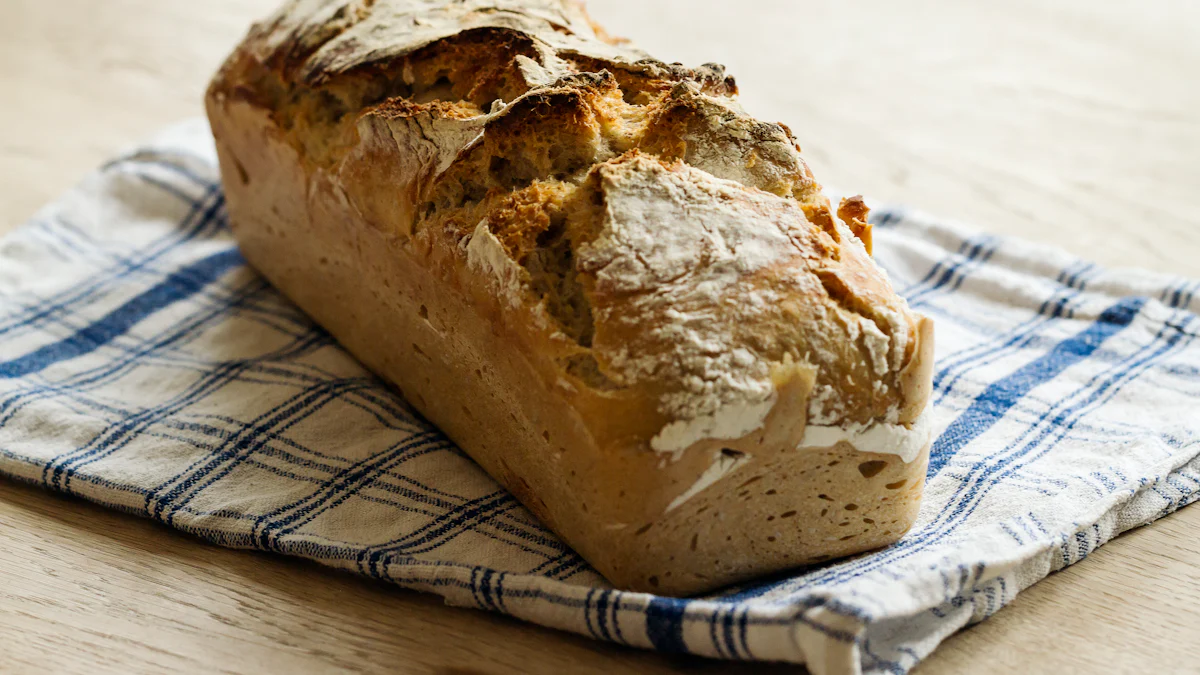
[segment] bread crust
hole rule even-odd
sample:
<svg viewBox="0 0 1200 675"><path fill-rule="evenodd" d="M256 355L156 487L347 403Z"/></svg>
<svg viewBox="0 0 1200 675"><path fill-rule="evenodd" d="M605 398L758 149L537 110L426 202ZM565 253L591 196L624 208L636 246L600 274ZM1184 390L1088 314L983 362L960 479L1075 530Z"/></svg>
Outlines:
<svg viewBox="0 0 1200 675"><path fill-rule="evenodd" d="M254 29L214 79L207 97L234 232L248 261L441 429L617 587L675 595L695 594L755 576L882 546L900 537L917 515L929 441L921 430L932 368L932 324L909 310L868 255L869 229L862 200L843 202L837 218L804 164L787 127L754 121L735 102L736 86L718 65L692 69L659 63L598 33L577 3L561 1L427 3L414 0L340 1L295 0Z"/></svg>

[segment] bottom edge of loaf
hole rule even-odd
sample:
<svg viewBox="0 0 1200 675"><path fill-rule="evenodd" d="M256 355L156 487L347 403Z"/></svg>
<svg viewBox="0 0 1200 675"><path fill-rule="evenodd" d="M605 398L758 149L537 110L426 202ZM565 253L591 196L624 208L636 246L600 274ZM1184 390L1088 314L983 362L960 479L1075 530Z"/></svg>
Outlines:
<svg viewBox="0 0 1200 675"><path fill-rule="evenodd" d="M929 445L914 460L906 463L893 454L863 452L844 442L828 448L803 447L781 453L761 463L750 462L721 480L712 490L703 490L639 533L635 532L607 556L600 571L618 588L674 596L688 596L885 547L899 540L909 530L917 517L927 469Z"/></svg>

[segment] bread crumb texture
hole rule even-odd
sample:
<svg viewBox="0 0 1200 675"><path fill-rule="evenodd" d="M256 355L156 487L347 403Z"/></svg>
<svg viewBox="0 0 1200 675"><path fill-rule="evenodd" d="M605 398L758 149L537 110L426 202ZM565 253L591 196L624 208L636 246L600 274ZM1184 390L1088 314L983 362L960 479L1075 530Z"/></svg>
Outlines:
<svg viewBox="0 0 1200 675"><path fill-rule="evenodd" d="M603 33L572 0L293 0L254 29L218 76L212 91L264 108L305 165L330 176L366 223L430 258L433 271L457 266L471 270L493 289L499 322L514 331L532 331L559 346L553 355L561 380L600 396L652 398L662 422L655 449L676 452L703 438L739 438L761 426L780 393L779 368L806 373L806 418L818 425L908 424L901 373L914 357L918 321L870 257L870 228L862 199L844 200L836 214L806 165L789 127L750 118L737 102L737 85L719 64L689 67L663 63Z"/></svg>

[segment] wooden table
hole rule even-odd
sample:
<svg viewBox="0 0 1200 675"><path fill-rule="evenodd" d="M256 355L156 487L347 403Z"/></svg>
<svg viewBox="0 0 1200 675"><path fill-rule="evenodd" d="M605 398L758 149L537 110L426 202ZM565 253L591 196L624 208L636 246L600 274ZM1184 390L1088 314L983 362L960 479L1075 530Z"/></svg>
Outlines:
<svg viewBox="0 0 1200 675"><path fill-rule="evenodd" d="M818 177L826 183L970 222L981 228L1045 241L1102 262L1197 274L1200 230L1195 201L1200 192L1200 4L1189 0L1009 0L991 3L782 0L592 0L596 18L666 60L724 62L738 77L746 106L761 117L786 121L797 134ZM278 557L217 549L145 521L0 480L0 671L39 672L394 672L581 672L710 670L735 673L740 667L695 659L674 659L589 641L474 611L445 608L437 598L387 587ZM200 97L207 78L253 18L266 14L275 0L6 0L0 31L0 77L6 91L0 115L0 232L17 224L105 158L172 120L201 113ZM918 673L1123 671L1196 672L1200 625L1200 506L1119 538L1080 563L1038 584L988 622L953 637Z"/></svg>

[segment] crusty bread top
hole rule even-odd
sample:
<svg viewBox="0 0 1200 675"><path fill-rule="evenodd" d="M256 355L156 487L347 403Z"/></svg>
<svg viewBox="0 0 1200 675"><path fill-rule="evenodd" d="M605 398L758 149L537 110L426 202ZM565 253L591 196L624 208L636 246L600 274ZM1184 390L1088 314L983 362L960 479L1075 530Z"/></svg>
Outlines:
<svg viewBox="0 0 1200 675"><path fill-rule="evenodd" d="M557 0L410 0L373 2L366 0L291 0L262 25L252 48L257 58L267 62L281 58L300 65L297 76L313 82L363 66L387 62L464 31L495 28L539 38L531 47L549 57L561 50L604 60L632 62L650 58L642 51L614 43L589 19L581 3Z"/></svg>
<svg viewBox="0 0 1200 675"><path fill-rule="evenodd" d="M572 0L293 0L253 31L215 79L209 96L247 102L267 111L310 173L326 173L366 222L423 256L442 279L461 279L464 270L489 293L478 301L502 332L542 360L547 382L568 392L580 410L599 401L631 414L598 423L592 434L601 442L640 443L659 451L679 452L704 439L740 438L757 431L789 390L803 403L793 413L813 425L909 424L925 406L926 390L909 382L922 333L914 316L869 256L870 232L862 199L845 200L835 217L786 126L754 120L736 102L737 87L719 64L690 68L662 63L604 34Z"/></svg>

